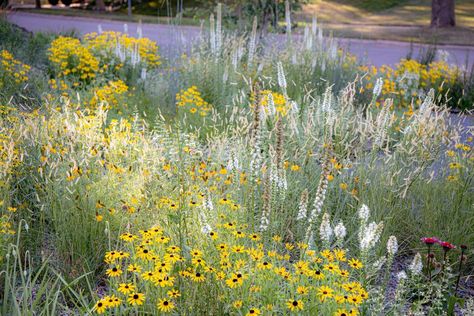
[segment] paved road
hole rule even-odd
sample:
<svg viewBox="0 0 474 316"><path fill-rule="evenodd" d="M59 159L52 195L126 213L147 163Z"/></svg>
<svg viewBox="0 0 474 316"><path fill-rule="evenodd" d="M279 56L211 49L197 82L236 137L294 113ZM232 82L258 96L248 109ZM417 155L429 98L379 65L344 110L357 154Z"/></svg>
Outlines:
<svg viewBox="0 0 474 316"><path fill-rule="evenodd" d="M8 20L28 30L35 32L39 31L58 32L64 32L74 30L82 34L97 31L99 23L103 30L124 31L124 23L119 21L102 20L90 18L47 15L36 14L21 12L12 12L7 17ZM347 48L350 52L376 66L387 64L393 65L406 56L410 50L410 44L397 42L361 40L353 39L338 39L340 46ZM142 24L143 36L156 40L165 56L172 56L183 49L189 48L191 43L200 36L200 28L191 26L176 26L152 24ZM449 53L449 62L461 65L466 65L466 60L470 68L474 63L474 42L472 47L456 46L442 46L441 48ZM130 33L136 32L138 23L128 23L128 29ZM414 45L413 49L415 57L421 49L426 49L425 45Z"/></svg>

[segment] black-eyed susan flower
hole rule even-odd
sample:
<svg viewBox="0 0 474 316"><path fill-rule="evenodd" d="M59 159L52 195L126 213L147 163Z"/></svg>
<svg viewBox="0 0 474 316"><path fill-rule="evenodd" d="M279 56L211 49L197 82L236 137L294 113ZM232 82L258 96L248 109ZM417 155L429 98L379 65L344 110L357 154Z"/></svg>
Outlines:
<svg viewBox="0 0 474 316"><path fill-rule="evenodd" d="M357 259L353 258L349 260L348 263L352 268L357 269L361 269L363 266L362 262Z"/></svg>
<svg viewBox="0 0 474 316"><path fill-rule="evenodd" d="M301 295L308 295L309 293L309 288L306 286L298 286L296 292Z"/></svg>
<svg viewBox="0 0 474 316"><path fill-rule="evenodd" d="M143 305L143 304L145 301L145 294L141 293L133 293L128 296L127 301L130 305Z"/></svg>
<svg viewBox="0 0 474 316"><path fill-rule="evenodd" d="M107 310L108 306L107 307L107 302L102 299L99 299L101 300L97 301L93 309L98 314L102 314Z"/></svg>
<svg viewBox="0 0 474 316"><path fill-rule="evenodd" d="M246 314L246 316L251 316L260 315L261 313L261 311L257 308L250 308Z"/></svg>
<svg viewBox="0 0 474 316"><path fill-rule="evenodd" d="M291 311L299 311L303 310L304 306L304 304L301 300L289 299L286 303L287 308Z"/></svg>
<svg viewBox="0 0 474 316"><path fill-rule="evenodd" d="M243 302L241 300L237 300L233 302L233 304L234 308L239 309L243 306Z"/></svg>
<svg viewBox="0 0 474 316"><path fill-rule="evenodd" d="M334 316L348 316L350 315L348 311L344 309L338 309L334 314Z"/></svg>
<svg viewBox="0 0 474 316"><path fill-rule="evenodd" d="M177 298L181 296L180 292L176 289L172 289L167 292L167 295L171 298Z"/></svg>
<svg viewBox="0 0 474 316"><path fill-rule="evenodd" d="M353 294L348 296L347 302L351 303L350 304L358 306L359 305L362 303L362 299L359 295Z"/></svg>
<svg viewBox="0 0 474 316"><path fill-rule="evenodd" d="M110 277L117 277L121 275L122 274L122 270L117 266L115 266L111 268L106 270L106 274Z"/></svg>
<svg viewBox="0 0 474 316"><path fill-rule="evenodd" d="M191 273L190 276L191 280L195 282L204 282L206 278L205 279L205 275L200 272L193 272L195 273Z"/></svg>
<svg viewBox="0 0 474 316"><path fill-rule="evenodd" d="M136 236L130 233L125 233L120 235L120 239L121 239L127 242L132 242L138 238L138 236Z"/></svg>
<svg viewBox="0 0 474 316"><path fill-rule="evenodd" d="M127 267L127 271L136 273L140 273L142 269L141 266L140 266L136 264L131 264Z"/></svg>
<svg viewBox="0 0 474 316"><path fill-rule="evenodd" d="M174 303L169 299L167 298L162 298L164 299L159 299L157 303L157 308L158 306L159 311L164 312L168 312L172 311L176 307Z"/></svg>
<svg viewBox="0 0 474 316"><path fill-rule="evenodd" d="M323 302L327 299L332 297L333 295L334 290L327 286L323 286L325 285L321 286L317 289L317 294L321 301Z"/></svg>
<svg viewBox="0 0 474 316"><path fill-rule="evenodd" d="M129 294L135 291L135 285L134 287L133 283L121 283L120 285L119 283L118 291L123 294Z"/></svg>

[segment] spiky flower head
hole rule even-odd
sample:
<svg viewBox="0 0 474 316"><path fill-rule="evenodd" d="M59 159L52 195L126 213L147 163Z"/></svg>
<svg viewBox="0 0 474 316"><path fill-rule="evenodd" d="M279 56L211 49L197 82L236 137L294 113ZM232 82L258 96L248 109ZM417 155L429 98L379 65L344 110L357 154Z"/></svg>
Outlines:
<svg viewBox="0 0 474 316"><path fill-rule="evenodd" d="M358 215L360 219L364 222L367 222L368 219L370 214L370 210L367 205L363 204L359 210Z"/></svg>
<svg viewBox="0 0 474 316"><path fill-rule="evenodd" d="M331 227L330 221L330 217L328 213L324 213L322 219L320 227L320 237L324 242L329 243L330 243L332 235L333 235L333 231Z"/></svg>
<svg viewBox="0 0 474 316"><path fill-rule="evenodd" d="M403 280L407 278L407 276L406 272L402 270L403 271L398 272L397 277L397 278L399 281Z"/></svg>
<svg viewBox="0 0 474 316"><path fill-rule="evenodd" d="M419 275L421 272L423 268L422 259L420 253L417 253L414 257L409 267L410 272L414 275Z"/></svg>
<svg viewBox="0 0 474 316"><path fill-rule="evenodd" d="M334 230L334 234L337 240L343 240L345 237L347 233L346 228L341 220L335 227Z"/></svg>
<svg viewBox="0 0 474 316"><path fill-rule="evenodd" d="M398 249L398 245L397 238L394 236L390 236L387 243L387 251L390 256L394 256L397 253Z"/></svg>

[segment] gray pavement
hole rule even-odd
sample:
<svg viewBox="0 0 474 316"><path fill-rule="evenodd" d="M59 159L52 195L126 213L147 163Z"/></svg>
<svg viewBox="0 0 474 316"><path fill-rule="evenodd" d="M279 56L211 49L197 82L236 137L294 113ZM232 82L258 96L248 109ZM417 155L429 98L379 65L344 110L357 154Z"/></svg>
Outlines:
<svg viewBox="0 0 474 316"><path fill-rule="evenodd" d="M10 12L7 17L9 21L33 32L45 31L50 32L66 32L74 30L82 34L97 31L99 23L104 30L124 31L124 22L120 21L103 20L91 18L48 15L37 14L22 12ZM410 50L410 44L400 42L347 39L338 39L339 45L369 64L380 66L384 64L393 65L401 59L406 57ZM161 50L165 56L172 56L183 49L189 49L193 41L200 37L200 27L153 24L142 24L143 36L153 39L159 44ZM439 48L449 53L449 62L460 66L465 65L471 67L474 63L474 42L472 46L439 46ZM413 48L414 58L422 50L428 46L415 44ZM129 32L134 33L138 27L138 23L127 23Z"/></svg>

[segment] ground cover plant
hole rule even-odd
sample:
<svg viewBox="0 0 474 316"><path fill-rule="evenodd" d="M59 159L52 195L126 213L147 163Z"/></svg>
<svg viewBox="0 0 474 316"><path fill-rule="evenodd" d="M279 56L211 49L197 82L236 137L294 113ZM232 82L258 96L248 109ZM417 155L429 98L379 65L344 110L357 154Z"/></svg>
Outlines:
<svg viewBox="0 0 474 316"><path fill-rule="evenodd" d="M301 37L289 37L282 47L272 50L258 35L257 20L248 35L223 31L219 12L191 49L171 58L160 55L159 45L137 34L101 31L80 37L70 33L57 36L41 35L41 56L28 62L25 46L38 45L33 38L14 47L15 35L3 36L0 45L0 141L1 313L5 315L50 314L146 315L150 314L275 315L442 315L455 313L469 315L474 303L469 287L473 264L469 261L473 240L473 125L450 113L448 102L473 108L466 96L451 93L470 73L439 60L425 65L408 59L393 67L367 67L342 50L314 22Z"/></svg>

